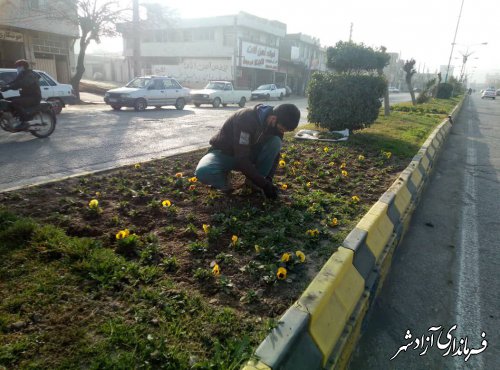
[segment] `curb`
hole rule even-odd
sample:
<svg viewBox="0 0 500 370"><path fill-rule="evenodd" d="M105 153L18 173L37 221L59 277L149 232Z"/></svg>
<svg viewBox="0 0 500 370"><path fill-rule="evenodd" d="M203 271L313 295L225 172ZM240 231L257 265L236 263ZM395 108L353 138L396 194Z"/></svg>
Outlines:
<svg viewBox="0 0 500 370"><path fill-rule="evenodd" d="M406 168L389 188L362 218L295 303L282 316L277 327L264 339L255 351L256 360L250 360L241 370L304 369L346 369L363 329L366 316L375 298L380 291L391 265L393 254L408 228L412 214L433 169L435 161L456 117L461 110L464 100L463 98L444 122L439 124L430 135Z"/></svg>

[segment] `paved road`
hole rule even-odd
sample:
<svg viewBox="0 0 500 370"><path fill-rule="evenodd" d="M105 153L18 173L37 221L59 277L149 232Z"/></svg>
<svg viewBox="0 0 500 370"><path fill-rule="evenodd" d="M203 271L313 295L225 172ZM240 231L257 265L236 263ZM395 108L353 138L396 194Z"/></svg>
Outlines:
<svg viewBox="0 0 500 370"><path fill-rule="evenodd" d="M378 369L500 369L500 205L500 101L482 100L476 95L466 102L445 144L433 174L414 215L407 235L394 255L392 268L378 299L350 367L351 370ZM436 349L436 342L424 355L420 355L425 349L414 350L415 343L405 352L401 352L393 361L389 360L400 348L418 337L429 336L431 327L444 326L443 343L447 342L445 335L454 324L458 329L451 334L458 340L467 336L470 348L481 348L482 332L486 332L487 348L483 353L473 356L466 363L463 356L443 356L447 351ZM413 338L405 339L407 329Z"/></svg>
<svg viewBox="0 0 500 370"><path fill-rule="evenodd" d="M188 106L181 112L170 106L159 110L152 108L140 113L128 108L117 112L102 104L69 106L59 116L56 130L48 139L38 139L27 133L10 134L6 132L0 131L0 191L82 173L101 170L189 151L207 146L209 138L217 132L227 117L239 108L235 106L217 109L203 106L199 108ZM282 100L296 104L302 111L301 125L307 121L306 98L292 98ZM277 105L282 101L270 101L269 105Z"/></svg>

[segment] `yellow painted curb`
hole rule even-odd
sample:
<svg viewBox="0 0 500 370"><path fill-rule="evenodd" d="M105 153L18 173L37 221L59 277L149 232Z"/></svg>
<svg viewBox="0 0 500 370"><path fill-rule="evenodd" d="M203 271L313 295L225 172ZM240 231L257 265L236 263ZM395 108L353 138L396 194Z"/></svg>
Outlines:
<svg viewBox="0 0 500 370"><path fill-rule="evenodd" d="M394 230L394 226L388 216L388 205L379 201L377 201L367 213L359 222L356 226L358 228L368 232L366 244L375 257L377 262L385 246L389 240Z"/></svg>
<svg viewBox="0 0 500 370"><path fill-rule="evenodd" d="M322 354L324 364L334 348L349 318L363 293L364 287L364 280L353 265L354 251L339 246L338 251L333 254L299 299L297 303L299 307L311 315L311 320L309 326L309 332Z"/></svg>

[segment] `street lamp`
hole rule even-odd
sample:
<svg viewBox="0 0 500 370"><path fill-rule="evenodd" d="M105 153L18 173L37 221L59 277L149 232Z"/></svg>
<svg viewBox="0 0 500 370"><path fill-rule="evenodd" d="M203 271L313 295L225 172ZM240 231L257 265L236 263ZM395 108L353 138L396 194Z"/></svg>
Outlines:
<svg viewBox="0 0 500 370"><path fill-rule="evenodd" d="M464 2L464 0L462 0L459 14L455 31L454 38L452 44L452 48L450 54L449 60L445 77L445 83L447 82L450 66L453 53L456 39L457 34L461 16Z"/></svg>
<svg viewBox="0 0 500 370"><path fill-rule="evenodd" d="M454 42L452 44L452 52L453 54L453 49L455 45L466 46L466 50L463 54L461 51L462 59L462 65L460 73L460 79L459 77L460 82L462 80L465 69L465 65L470 55L471 55L475 52L473 51L469 52L469 48L475 46L487 45L488 43L489 42L485 42L473 44L462 44ZM448 65L447 74L446 72L445 82L447 82L450 65L452 55L450 55L450 61ZM479 58L475 58L473 59L477 59Z"/></svg>

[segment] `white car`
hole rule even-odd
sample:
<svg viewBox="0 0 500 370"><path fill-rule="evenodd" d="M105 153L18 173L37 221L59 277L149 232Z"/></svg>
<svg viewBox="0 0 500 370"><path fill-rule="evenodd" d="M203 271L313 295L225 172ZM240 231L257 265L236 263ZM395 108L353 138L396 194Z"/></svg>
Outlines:
<svg viewBox="0 0 500 370"><path fill-rule="evenodd" d="M60 113L62 109L67 104L72 104L76 103L76 97L71 85L67 84L62 84L58 82L46 72L38 70L33 71L40 77L39 81L42 97L45 100L51 103L56 114ZM0 68L0 84L7 84L13 80L17 75L16 69ZM9 90L2 93L5 98L19 96L18 90Z"/></svg>
<svg viewBox="0 0 500 370"><path fill-rule="evenodd" d="M495 89L489 88L484 90L483 90L481 94L481 98L483 99L488 98L492 99L496 99L496 93Z"/></svg>
<svg viewBox="0 0 500 370"><path fill-rule="evenodd" d="M388 92L391 93L398 93L401 91L398 88L394 87L388 87Z"/></svg>
<svg viewBox="0 0 500 370"><path fill-rule="evenodd" d="M251 90L235 90L232 83L228 81L211 81L201 90L191 90L191 98L195 106L198 107L202 104L211 104L214 108L218 108L220 105L225 106L228 104L238 104L242 109L248 100L250 100L251 94Z"/></svg>
<svg viewBox="0 0 500 370"><path fill-rule="evenodd" d="M258 99L262 99L269 100L272 98L276 98L282 100L286 93L286 88L279 88L274 84L264 84L266 85L261 85L255 90L251 92L251 100Z"/></svg>
<svg viewBox="0 0 500 370"><path fill-rule="evenodd" d="M123 107L132 107L137 111L143 111L149 106L154 106L158 108L169 105L175 106L176 109L180 110L184 109L185 104L190 100L190 90L181 86L179 82L173 78L164 76L146 76L135 78L123 87L110 90L105 93L104 101L115 110L119 110Z"/></svg>

